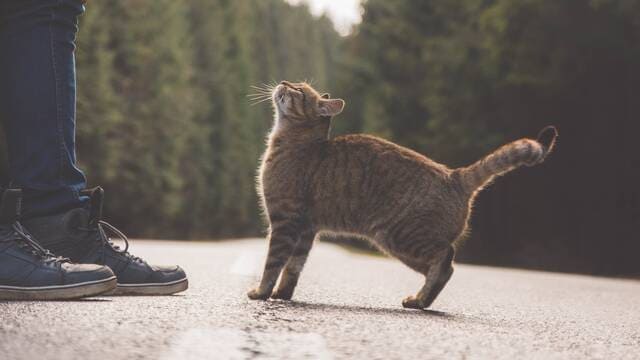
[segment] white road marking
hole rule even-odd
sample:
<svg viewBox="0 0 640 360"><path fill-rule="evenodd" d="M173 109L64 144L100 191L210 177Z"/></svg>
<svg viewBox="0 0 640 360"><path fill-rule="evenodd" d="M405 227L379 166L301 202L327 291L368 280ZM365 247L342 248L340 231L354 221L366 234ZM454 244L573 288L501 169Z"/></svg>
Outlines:
<svg viewBox="0 0 640 360"><path fill-rule="evenodd" d="M230 274L257 277L261 277L264 264L266 259L267 249L252 249L241 253L234 261L229 270ZM321 247L317 250L313 250L309 261L314 262L314 258L313 253L317 252L322 253L326 253L333 258L339 257L344 258L351 258L352 254L345 249L334 246L330 248L325 248Z"/></svg>
<svg viewBox="0 0 640 360"><path fill-rule="evenodd" d="M230 273L239 275L250 276L260 276L261 272L261 268L263 264L265 256L263 252L254 251L252 252L245 252L238 256L232 265L230 269Z"/></svg>
<svg viewBox="0 0 640 360"><path fill-rule="evenodd" d="M185 360L218 359L241 360L254 358L267 359L312 359L325 360L334 359L327 347L325 340L321 335L314 333L302 333L251 331L247 331L225 328L201 328L189 330L179 335L168 351L159 358L163 360L171 360L176 359Z"/></svg>

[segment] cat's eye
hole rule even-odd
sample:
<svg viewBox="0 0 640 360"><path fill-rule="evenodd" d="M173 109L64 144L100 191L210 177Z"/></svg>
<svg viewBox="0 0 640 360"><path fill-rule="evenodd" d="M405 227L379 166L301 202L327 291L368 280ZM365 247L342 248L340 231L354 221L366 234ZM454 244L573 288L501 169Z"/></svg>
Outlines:
<svg viewBox="0 0 640 360"><path fill-rule="evenodd" d="M299 91L302 96L303 105L304 107L304 102L306 102L306 96L303 90L301 89L303 88L295 88L296 91Z"/></svg>

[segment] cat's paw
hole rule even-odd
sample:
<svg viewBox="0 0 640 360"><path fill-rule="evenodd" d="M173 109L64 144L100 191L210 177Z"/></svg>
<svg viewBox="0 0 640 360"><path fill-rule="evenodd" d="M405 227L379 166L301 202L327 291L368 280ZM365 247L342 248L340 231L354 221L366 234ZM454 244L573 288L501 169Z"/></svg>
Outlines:
<svg viewBox="0 0 640 360"><path fill-rule="evenodd" d="M403 300L402 304L404 308L419 309L423 310L422 309L426 308L426 306L423 301L422 301L414 296L409 296Z"/></svg>
<svg viewBox="0 0 640 360"><path fill-rule="evenodd" d="M274 299L287 300L291 300L293 294L293 290L284 289L278 289L272 293L271 298Z"/></svg>
<svg viewBox="0 0 640 360"><path fill-rule="evenodd" d="M247 293L247 295L248 297L253 300L266 300L269 296L269 294L260 292L258 288L251 290Z"/></svg>

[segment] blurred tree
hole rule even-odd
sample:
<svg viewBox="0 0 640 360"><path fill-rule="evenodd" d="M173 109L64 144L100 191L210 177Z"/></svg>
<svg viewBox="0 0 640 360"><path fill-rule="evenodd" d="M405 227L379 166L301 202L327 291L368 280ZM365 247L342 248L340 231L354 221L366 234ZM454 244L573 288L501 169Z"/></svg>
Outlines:
<svg viewBox="0 0 640 360"><path fill-rule="evenodd" d="M90 179L100 179L103 185L111 188L117 178L119 170L119 164L118 159L121 155L119 140L119 128L122 124L123 116L121 105L122 100L114 88L114 82L116 78L114 67L114 53L111 47L111 20L109 16L104 16L107 10L104 3L96 2L92 7L92 11L86 13L82 18L82 35L79 39L76 54L76 62L83 65L77 68L77 82L79 83L77 109L77 118L82 119L77 129L77 147L81 149L80 166ZM115 142L105 140L116 138Z"/></svg>
<svg viewBox="0 0 640 360"><path fill-rule="evenodd" d="M567 1L531 0L516 2L505 0L470 0L455 2L436 0L422 2L369 0L365 4L364 18L356 33L347 40L347 50L352 58L342 71L347 75L340 80L346 90L362 98L345 113L349 123L361 124L363 130L386 136L453 166L471 163L503 142L523 136L534 136L537 130L550 123L558 125L561 133L559 149L542 168L520 171L498 182L480 197L474 218L472 238L458 258L467 261L608 274L640 272L638 262L629 255L640 251L640 243L633 229L640 221L637 184L640 179L640 152L632 134L640 131L638 104L633 84L639 81L640 48L638 12L640 1Z"/></svg>
<svg viewBox="0 0 640 360"><path fill-rule="evenodd" d="M79 39L78 64L78 118L79 158L92 184L102 184L108 191L106 210L114 221L139 236L161 234L166 236L179 235L175 230L183 199L184 178L180 174L186 151L186 140L197 130L191 122L194 105L190 80L192 76L190 50L184 6L178 1L138 1L127 3L115 2L107 6L99 3L92 4L82 22L82 30Z"/></svg>
<svg viewBox="0 0 640 360"><path fill-rule="evenodd" d="M292 6L280 0L149 1L141 0L135 2L91 3L81 21L78 51L78 137L80 161L92 184L101 184L109 190L106 211L111 219L134 236L177 237L245 236L257 234L263 229L254 188L255 171L272 118L272 111L268 105L250 107L246 95L254 91L250 87L283 79L315 79L318 86L325 87L333 77L332 66L340 39L327 18L314 18L305 6Z"/></svg>
<svg viewBox="0 0 640 360"><path fill-rule="evenodd" d="M340 38L326 17L313 17L306 6L293 6L282 0L123 0L106 3L91 1L81 21L78 52L78 131L79 159L92 184L102 184L108 189L107 216L134 236L201 238L257 235L263 229L254 188L255 171L273 115L269 105L249 106L246 95L255 91L250 86L284 80L311 80L318 89L348 100L345 112L335 120L336 133L363 132L374 133L417 150L454 167L473 162L502 143L523 136L533 136L544 124L558 124L561 134L558 150L541 168L521 170L497 182L480 196L474 217L472 237L457 258L464 261L607 274L640 272L640 264L634 257L640 250L639 236L634 232L640 222L640 153L635 137L640 131L640 105L635 84L640 82L640 0L470 0L452 1L366 0L363 21L348 38ZM4 147L0 151L0 180L7 181Z"/></svg>

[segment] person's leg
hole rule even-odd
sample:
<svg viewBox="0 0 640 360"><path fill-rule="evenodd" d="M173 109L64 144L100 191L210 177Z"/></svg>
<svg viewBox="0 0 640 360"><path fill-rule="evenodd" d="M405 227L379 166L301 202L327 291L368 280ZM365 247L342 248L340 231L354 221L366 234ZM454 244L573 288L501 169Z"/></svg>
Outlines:
<svg viewBox="0 0 640 360"><path fill-rule="evenodd" d="M79 2L51 0L2 0L0 4L0 119L5 126L9 151L10 173L15 185L23 187L27 196L23 202L23 191L19 189L0 189L0 300L51 300L79 298L98 295L116 288L117 280L112 270L106 266L73 264L62 258L56 257L38 244L19 221L23 208L29 216L51 213L84 204L77 192L84 187L84 176L75 166L74 142L75 80L73 57L76 17L83 9Z"/></svg>
<svg viewBox="0 0 640 360"><path fill-rule="evenodd" d="M77 30L77 18L84 10L81 0L5 0L0 3L0 118L5 126L8 145L9 162L12 187L21 188L24 194L23 213L24 218L53 214L81 206L88 200L78 194L86 185L85 176L76 166L75 143L75 82L74 43Z"/></svg>
<svg viewBox="0 0 640 360"><path fill-rule="evenodd" d="M9 160L13 186L24 189L23 223L42 246L75 262L105 265L111 268L117 277L116 294L151 295L165 295L187 290L188 282L185 272L178 266L159 266L151 265L112 244L105 231L109 229L124 238L121 233L102 221L101 212L103 195L102 190L84 191L86 184L85 177L75 164L75 83L74 42L77 29L77 17L85 10L80 0L7 0L1 2L0 39L0 116L5 121L9 146Z"/></svg>

